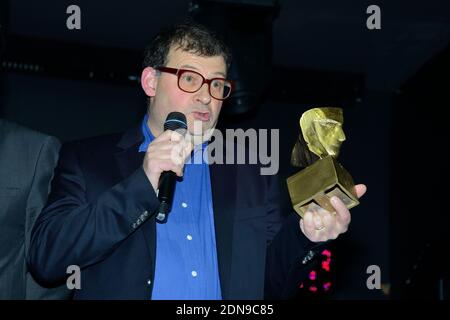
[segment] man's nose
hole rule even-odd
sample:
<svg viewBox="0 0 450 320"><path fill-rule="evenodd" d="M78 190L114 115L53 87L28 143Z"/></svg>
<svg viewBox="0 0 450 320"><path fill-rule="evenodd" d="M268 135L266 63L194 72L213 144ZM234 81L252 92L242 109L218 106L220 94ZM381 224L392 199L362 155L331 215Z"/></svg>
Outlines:
<svg viewBox="0 0 450 320"><path fill-rule="evenodd" d="M211 97L209 92L209 88L207 83L204 83L200 89L196 92L195 91L196 97L196 99L202 103L203 104L209 104L211 100Z"/></svg>

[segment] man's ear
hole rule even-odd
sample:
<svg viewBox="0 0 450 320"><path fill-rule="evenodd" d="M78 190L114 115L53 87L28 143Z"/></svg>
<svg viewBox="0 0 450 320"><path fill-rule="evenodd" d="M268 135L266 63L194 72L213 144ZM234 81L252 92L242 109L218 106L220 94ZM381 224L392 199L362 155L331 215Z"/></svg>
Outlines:
<svg viewBox="0 0 450 320"><path fill-rule="evenodd" d="M158 71L151 67L147 67L142 71L141 78L141 85L143 89L147 96L151 97L155 96L156 89L157 85L157 73Z"/></svg>

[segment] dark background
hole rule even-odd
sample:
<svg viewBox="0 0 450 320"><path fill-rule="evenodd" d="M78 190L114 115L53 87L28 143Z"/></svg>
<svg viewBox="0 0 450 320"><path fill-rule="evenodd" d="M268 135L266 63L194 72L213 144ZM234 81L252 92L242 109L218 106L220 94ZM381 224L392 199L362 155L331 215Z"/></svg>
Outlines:
<svg viewBox="0 0 450 320"><path fill-rule="evenodd" d="M448 127L450 52L450 2L434 0L422 1L252 1L184 1L180 0L116 1L50 1L1 0L0 15L7 33L6 50L2 57L0 80L0 116L7 119L55 136L64 141L124 130L140 121L146 107L146 100L138 82L143 48L161 27L180 21L189 15L220 32L232 47L235 58L230 76L239 81L239 89L222 111L220 128L271 128L280 130L280 175L285 193L284 179L297 170L289 165L291 149L299 132L298 120L303 111L314 106L339 106L344 109L346 140L339 160L357 181L368 185L368 192L359 206L353 209L351 228L333 244L334 288L324 299L397 299L412 298L439 299L448 294L448 230ZM370 265L379 265L384 290L368 290L366 268ZM366 28L367 6L375 4L381 8L381 30L370 30ZM66 8L74 3L81 8L81 30L68 30ZM290 207L288 195L284 193L286 212Z"/></svg>

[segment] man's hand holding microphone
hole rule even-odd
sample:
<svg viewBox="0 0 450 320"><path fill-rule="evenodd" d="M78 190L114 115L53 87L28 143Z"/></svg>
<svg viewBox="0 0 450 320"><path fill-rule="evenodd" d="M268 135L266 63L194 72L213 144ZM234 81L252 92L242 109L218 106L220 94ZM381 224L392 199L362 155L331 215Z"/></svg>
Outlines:
<svg viewBox="0 0 450 320"><path fill-rule="evenodd" d="M193 143L184 136L187 130L186 118L183 113L173 112L168 115L164 125L164 132L154 139L150 144L145 155L143 163L143 168L160 201L160 206L156 218L160 222L165 221L167 216L171 209L176 180L176 177L183 177L183 170L186 158L190 155L193 149Z"/></svg>

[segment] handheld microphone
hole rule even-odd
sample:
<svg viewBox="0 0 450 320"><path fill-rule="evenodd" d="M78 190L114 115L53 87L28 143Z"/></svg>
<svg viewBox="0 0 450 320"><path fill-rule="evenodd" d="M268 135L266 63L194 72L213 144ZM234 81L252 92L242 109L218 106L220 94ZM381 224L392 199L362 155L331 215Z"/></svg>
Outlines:
<svg viewBox="0 0 450 320"><path fill-rule="evenodd" d="M173 171L165 171L160 175L159 185L158 198L160 202L159 208L157 213L156 220L161 223L165 222L168 214L171 211L176 182L177 176ZM187 123L186 118L184 114L179 112L171 112L167 117L164 126L164 131L169 130L176 131L176 130L184 136L187 130ZM178 130L183 129L185 130Z"/></svg>

